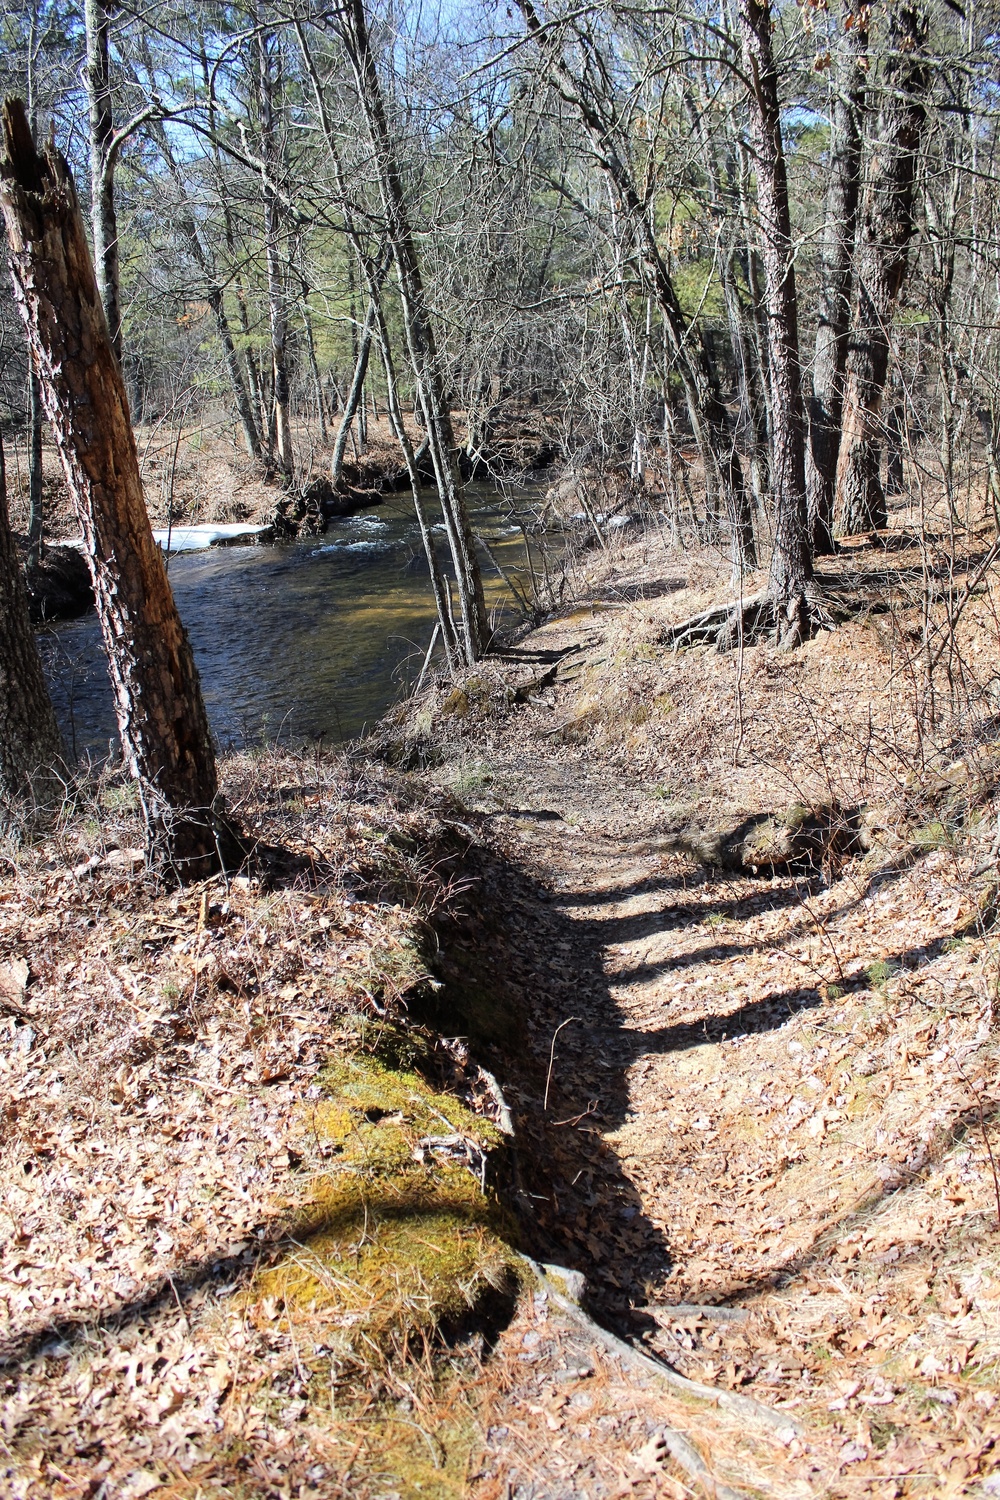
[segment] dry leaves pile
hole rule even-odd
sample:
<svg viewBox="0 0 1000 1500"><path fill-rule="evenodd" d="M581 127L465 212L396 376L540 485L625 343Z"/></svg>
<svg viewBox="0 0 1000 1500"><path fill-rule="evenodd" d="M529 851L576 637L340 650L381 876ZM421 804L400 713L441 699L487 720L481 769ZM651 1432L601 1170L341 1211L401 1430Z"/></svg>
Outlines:
<svg viewBox="0 0 1000 1500"><path fill-rule="evenodd" d="M433 814L402 805L383 780L332 758L304 760L276 754L229 761L226 793L268 855L265 877L221 878L179 893L164 893L145 879L127 789L110 776L87 787L54 833L38 845L7 851L0 897L0 1316L0 1488L13 1496L149 1493L229 1493L230 1482L256 1493L291 1482L311 1493L365 1492L345 1477L360 1446L357 1428L339 1429L328 1419L335 1367L319 1412L287 1321L276 1306L251 1309L242 1292L255 1269L267 1264L330 1149L310 1124L319 1071L341 1043L399 1003L422 978L416 922L442 893L442 875L429 872L420 853L440 842Z"/></svg>

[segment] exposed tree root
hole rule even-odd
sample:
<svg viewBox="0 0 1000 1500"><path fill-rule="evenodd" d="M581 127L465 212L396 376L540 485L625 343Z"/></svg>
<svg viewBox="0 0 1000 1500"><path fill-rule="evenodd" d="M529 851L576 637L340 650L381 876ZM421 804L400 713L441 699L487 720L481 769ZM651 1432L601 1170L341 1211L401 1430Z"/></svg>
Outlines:
<svg viewBox="0 0 1000 1500"><path fill-rule="evenodd" d="M582 1293L582 1278L579 1273L552 1266L544 1266L524 1255L525 1260L559 1309L582 1328L593 1342L618 1358L622 1364L647 1376L651 1375L687 1397L704 1402L737 1417L743 1425L786 1444L803 1432L801 1425L786 1412L778 1412L741 1393L689 1380L667 1364L611 1333L592 1319L579 1304L578 1295ZM655 1439L693 1480L721 1500L746 1500L744 1493L716 1481L701 1456L687 1438L674 1429L665 1426Z"/></svg>
<svg viewBox="0 0 1000 1500"><path fill-rule="evenodd" d="M682 649L704 644L713 645L721 652L734 650L742 643L748 647L769 638L785 649L792 649L810 637L817 629L832 628L848 616L828 592L811 583L798 595L779 605L766 591L738 604L718 605L691 617L670 629L662 638L663 643L675 649Z"/></svg>
<svg viewBox="0 0 1000 1500"><path fill-rule="evenodd" d="M777 869L820 869L833 858L845 858L867 850L871 843L871 831L860 808L845 808L836 803L814 806L797 804L780 813L764 813L750 816L733 829L717 831L690 828L669 840L666 847L687 854L703 865L745 875L760 872L771 874Z"/></svg>

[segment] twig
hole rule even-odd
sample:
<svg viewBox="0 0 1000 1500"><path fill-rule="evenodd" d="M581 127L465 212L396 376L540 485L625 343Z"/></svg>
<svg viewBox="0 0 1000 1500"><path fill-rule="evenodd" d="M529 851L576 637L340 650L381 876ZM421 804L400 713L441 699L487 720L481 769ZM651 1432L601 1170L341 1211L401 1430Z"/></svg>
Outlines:
<svg viewBox="0 0 1000 1500"><path fill-rule="evenodd" d="M557 1122L553 1122L553 1127L570 1126L576 1126L583 1119L595 1113L600 1101L599 1099L595 1099L590 1102L585 1110L575 1116Z"/></svg>
<svg viewBox="0 0 1000 1500"><path fill-rule="evenodd" d="M571 1017L559 1024L555 1030L552 1037L550 1049L550 1055L543 1104L543 1113L547 1112L550 1089L554 1066L554 1055L556 1038L561 1030L566 1026L575 1022L579 1022L581 1018Z"/></svg>

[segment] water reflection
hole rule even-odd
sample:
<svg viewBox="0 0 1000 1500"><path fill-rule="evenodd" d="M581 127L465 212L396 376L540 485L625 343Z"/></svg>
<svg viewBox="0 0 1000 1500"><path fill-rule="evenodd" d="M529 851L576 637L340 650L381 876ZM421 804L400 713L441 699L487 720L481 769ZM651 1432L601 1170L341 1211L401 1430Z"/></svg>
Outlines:
<svg viewBox="0 0 1000 1500"><path fill-rule="evenodd" d="M281 547L233 547L172 556L168 569L178 607L191 638L214 733L223 746L268 739L323 737L329 742L357 736L381 715L418 675L436 616L412 506L394 498L376 511L336 523L325 535ZM113 703L96 617L91 616L50 628L41 638L57 715L76 754L105 755L116 733ZM474 513L475 525L506 572L523 577L524 546L507 505L493 496L481 499ZM497 612L512 608L510 589L485 556L482 560L489 607Z"/></svg>

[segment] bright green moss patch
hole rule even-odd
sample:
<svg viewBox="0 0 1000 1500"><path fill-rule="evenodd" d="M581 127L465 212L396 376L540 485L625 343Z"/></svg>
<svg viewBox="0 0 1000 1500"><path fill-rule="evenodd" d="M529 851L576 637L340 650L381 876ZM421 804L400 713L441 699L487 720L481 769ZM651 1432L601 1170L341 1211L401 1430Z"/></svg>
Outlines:
<svg viewBox="0 0 1000 1500"><path fill-rule="evenodd" d="M363 1365L425 1349L440 1329L448 1333L473 1320L476 1311L514 1293L514 1257L498 1233L498 1215L465 1167L414 1166L374 1185L353 1173L320 1185L299 1245L272 1269L259 1275L254 1291L268 1303L263 1312L290 1322L301 1342L303 1332L333 1351L341 1364Z"/></svg>
<svg viewBox="0 0 1000 1500"><path fill-rule="evenodd" d="M396 1067L378 1057L355 1054L337 1060L325 1070L322 1081L330 1103L320 1107L320 1117L343 1121L343 1110L347 1110L353 1123L358 1149L372 1141L372 1128L398 1116L401 1129L415 1146L421 1137L459 1133L478 1143L481 1148L488 1150L501 1145L502 1135L493 1123L473 1113L453 1095L435 1092L418 1074L404 1067Z"/></svg>
<svg viewBox="0 0 1000 1500"><path fill-rule="evenodd" d="M309 1115L319 1143L334 1147L331 1171L313 1180L292 1231L293 1247L275 1266L258 1274L251 1290L257 1317L291 1326L303 1350L329 1348L342 1366L363 1367L429 1347L439 1332L450 1333L479 1319L493 1322L516 1293L516 1259L504 1238L500 1206L483 1185L485 1153L503 1140L498 1130L451 1095L437 1093L416 1073L390 1067L369 1055L357 1054L338 1059L324 1074L325 1097Z"/></svg>

